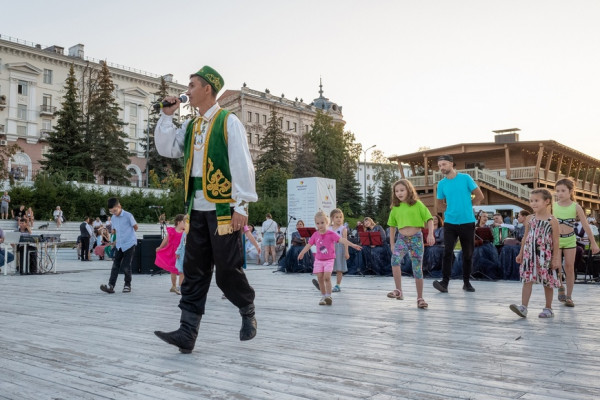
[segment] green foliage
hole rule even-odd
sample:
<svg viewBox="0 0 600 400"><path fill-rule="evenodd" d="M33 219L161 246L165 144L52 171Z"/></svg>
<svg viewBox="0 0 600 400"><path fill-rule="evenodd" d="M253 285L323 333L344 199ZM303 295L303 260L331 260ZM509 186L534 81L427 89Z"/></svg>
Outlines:
<svg viewBox="0 0 600 400"><path fill-rule="evenodd" d="M255 203L250 203L249 208L249 223L255 226L260 225L264 222L266 213L270 213L275 221L282 227L286 227L287 221L287 197L266 197L259 199L261 200Z"/></svg>
<svg viewBox="0 0 600 400"><path fill-rule="evenodd" d="M342 124L333 124L333 118L318 111L313 123L311 131L306 135L310 141L314 150L314 156L315 168L321 172L322 176L338 181L343 174L344 164L347 153L345 150L345 140Z"/></svg>
<svg viewBox="0 0 600 400"><path fill-rule="evenodd" d="M127 136L123 131L124 122L119 119L120 108L113 94L115 89L107 63L103 63L98 80L98 89L92 96L89 107L88 113L90 117L90 124L87 139L87 147L91 149L91 158L93 162L93 171L99 176L102 183L123 184L129 184L130 174L125 167L129 164L129 154L125 141Z"/></svg>
<svg viewBox="0 0 600 400"><path fill-rule="evenodd" d="M368 216L369 217L374 218L375 215L377 211L376 201L375 199L373 187L369 184L367 187L366 197L366 201L364 203L363 208L363 212L364 216Z"/></svg>
<svg viewBox="0 0 600 400"><path fill-rule="evenodd" d="M20 146L16 144L12 144L12 145L0 147L0 179L6 179L8 176L10 179L10 184L12 185L14 184L14 180L13 176L8 174L8 161L13 155L22 150Z"/></svg>
<svg viewBox="0 0 600 400"><path fill-rule="evenodd" d="M376 215L375 219L385 228L387 225L390 209L391 199L393 180L393 176L387 175L383 175L379 189L378 197L377 198Z"/></svg>
<svg viewBox="0 0 600 400"><path fill-rule="evenodd" d="M322 177L325 175L316 168L316 162L314 146L308 137L308 135L301 135L299 142L298 151L297 151L292 174L293 178L316 177Z"/></svg>
<svg viewBox="0 0 600 400"><path fill-rule="evenodd" d="M33 187L13 186L10 190L11 204L13 208L21 204L33 208L37 220L52 221L52 213L58 204L60 206L67 221L81 221L84 216L97 217L102 207L106 210L108 197L119 197L121 203L126 210L132 213L138 222L157 222L156 209L149 208L149 206L158 205L163 206L162 210L169 219L173 219L175 215L184 212L183 191L180 179L174 178L166 180L165 185L170 191L159 196L151 194L145 195L139 190L126 195L116 192L104 193L97 189L87 189L66 181L61 174L51 174L42 172L37 176Z"/></svg>
<svg viewBox="0 0 600 400"><path fill-rule="evenodd" d="M256 171L259 176L266 171L276 169L280 169L289 175L292 169L291 165L290 142L289 136L280 129L283 117L278 117L274 109L272 109L269 121L265 133L261 139L260 146L263 152L258 158L256 162Z"/></svg>
<svg viewBox="0 0 600 400"><path fill-rule="evenodd" d="M67 179L82 180L88 181L93 180L93 176L89 176L89 170L86 165L89 155L86 151L83 141L83 126L81 121L82 117L80 104L77 100L78 97L74 67L72 63L64 86L65 94L61 105L61 109L54 114L57 116L57 124L54 128L48 135L49 151L40 162L45 170L51 172L55 172L60 171Z"/></svg>
<svg viewBox="0 0 600 400"><path fill-rule="evenodd" d="M149 153L148 150L148 145L145 141L141 144L148 154L148 163L147 170L153 171L159 181L164 179L173 174L183 176L183 158L169 158L161 156L156 149L154 135L156 124L160 116L160 111L157 111L152 108L149 117L149 122L148 126L145 130L146 134L149 134L148 140L149 144ZM162 76L158 92L154 93L155 99L161 100L168 95L168 85ZM178 128L180 125L178 119L174 116L173 122Z"/></svg>
<svg viewBox="0 0 600 400"><path fill-rule="evenodd" d="M272 168L262 172L259 176L256 183L257 191L261 198L267 197L271 198L276 197L287 197L287 180L291 178L291 174L283 169L276 168Z"/></svg>

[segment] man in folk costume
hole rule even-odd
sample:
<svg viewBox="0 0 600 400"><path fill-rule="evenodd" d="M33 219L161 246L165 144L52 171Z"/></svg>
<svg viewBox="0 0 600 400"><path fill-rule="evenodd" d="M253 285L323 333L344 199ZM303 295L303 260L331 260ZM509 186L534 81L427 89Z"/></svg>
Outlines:
<svg viewBox="0 0 600 400"><path fill-rule="evenodd" d="M189 225L183 265L185 278L181 287L181 298L179 306L181 310L180 328L172 332L155 331L156 335L165 342L177 346L182 353L190 353L194 347L205 306L214 266L217 284L227 299L237 307L242 317L240 340L250 340L255 336L257 327L254 302L255 294L243 271L243 252L242 241L243 227L247 224L248 203L256 200L254 169L248 147L245 128L234 114L220 108L216 100L217 93L223 88L224 81L220 74L211 67L205 66L191 76L187 94L190 105L198 109L200 117L186 121L179 130L173 125L172 115L179 108L180 100L175 97L165 97L165 101L174 104L163 109L155 131L155 141L157 150L160 155L171 158L184 157L186 210L189 216Z"/></svg>

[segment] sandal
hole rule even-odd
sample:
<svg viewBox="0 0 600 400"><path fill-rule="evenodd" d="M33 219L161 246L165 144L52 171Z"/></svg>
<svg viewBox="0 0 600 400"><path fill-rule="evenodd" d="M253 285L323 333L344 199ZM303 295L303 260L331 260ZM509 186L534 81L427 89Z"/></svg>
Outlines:
<svg viewBox="0 0 600 400"><path fill-rule="evenodd" d="M565 289L564 286L562 286L558 288L558 301L563 302L565 302L567 298L565 293Z"/></svg>
<svg viewBox="0 0 600 400"><path fill-rule="evenodd" d="M402 291L398 289L394 289L393 291L388 293L387 296L389 298L394 298L398 300L403 300L403 296Z"/></svg>
<svg viewBox="0 0 600 400"><path fill-rule="evenodd" d="M570 307L574 307L575 305L572 299L570 298L572 297L567 297L564 303L565 306Z"/></svg>
<svg viewBox="0 0 600 400"><path fill-rule="evenodd" d="M423 298L418 298L417 301L417 307L423 309L427 308L428 306L428 305Z"/></svg>
<svg viewBox="0 0 600 400"><path fill-rule="evenodd" d="M552 309L548 308L544 308L542 312L537 316L540 318L550 318L554 317L554 315Z"/></svg>

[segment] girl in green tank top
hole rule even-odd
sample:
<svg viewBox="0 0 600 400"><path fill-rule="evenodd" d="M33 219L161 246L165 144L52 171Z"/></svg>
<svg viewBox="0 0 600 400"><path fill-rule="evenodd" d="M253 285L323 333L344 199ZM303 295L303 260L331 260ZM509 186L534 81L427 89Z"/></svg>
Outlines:
<svg viewBox="0 0 600 400"><path fill-rule="evenodd" d="M557 202L553 204L553 213L559 222L559 230L560 236L559 240L561 253L564 258L564 268L566 280L566 291L564 285L562 285L562 276L560 276L561 286L558 291L558 300L565 304L565 306L572 307L575 305L572 299L572 295L575 279L575 273L576 239L574 229L577 217L581 221L582 226L590 239L591 249L593 254L597 254L600 250L594 238L584 212L581 206L575 202L574 189L574 182L570 179L566 178L558 181L555 186Z"/></svg>

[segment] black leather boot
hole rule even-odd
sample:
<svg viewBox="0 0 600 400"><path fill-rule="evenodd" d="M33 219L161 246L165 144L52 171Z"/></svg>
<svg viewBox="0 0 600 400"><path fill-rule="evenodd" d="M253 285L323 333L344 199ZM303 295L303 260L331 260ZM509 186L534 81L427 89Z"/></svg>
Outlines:
<svg viewBox="0 0 600 400"><path fill-rule="evenodd" d="M197 336L202 315L193 313L185 310L182 310L179 329L175 331L170 332L154 331L155 335L167 343L178 347L180 352L186 354L191 353L194 347Z"/></svg>
<svg viewBox="0 0 600 400"><path fill-rule="evenodd" d="M240 332L240 340L243 341L249 340L255 337L257 332L257 322L255 318L255 307L253 303L247 306L239 309L240 314L242 317L242 326Z"/></svg>

